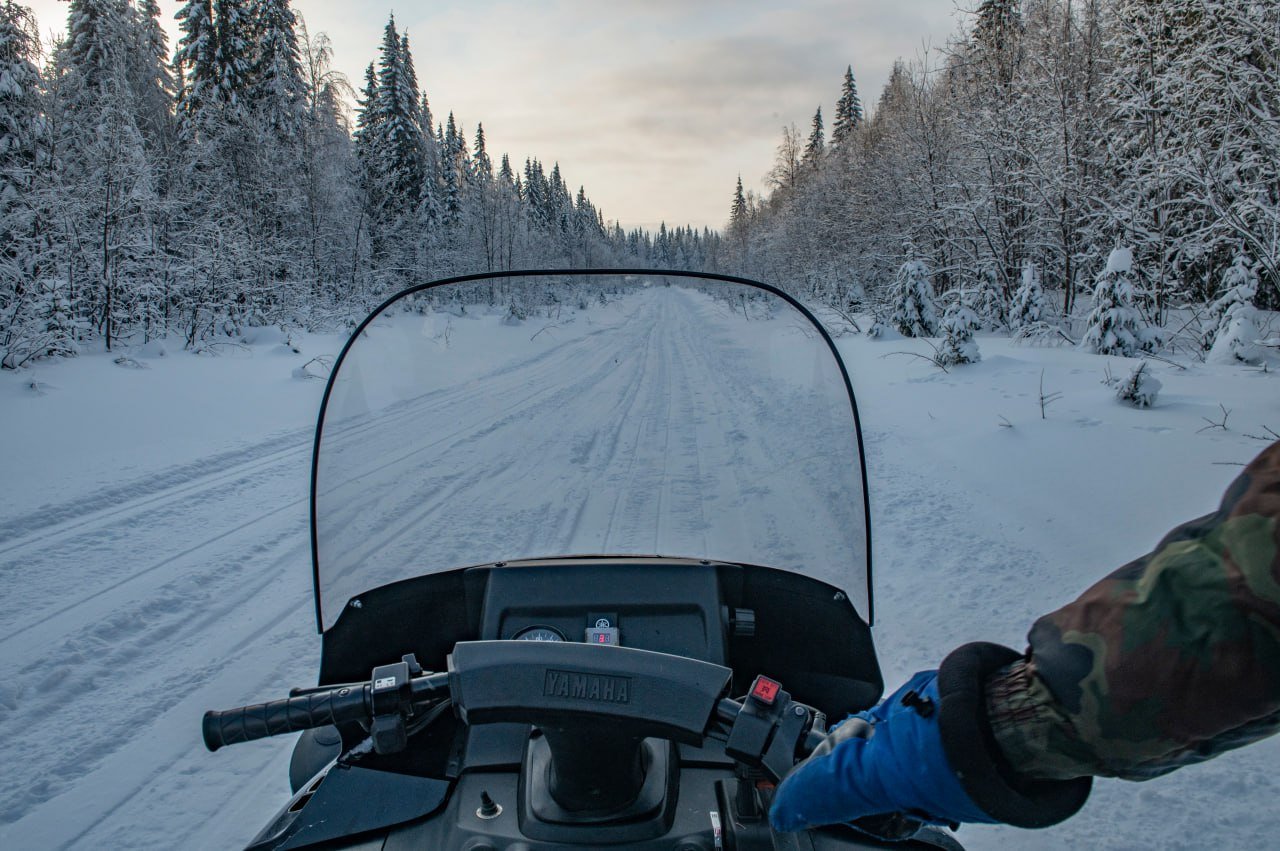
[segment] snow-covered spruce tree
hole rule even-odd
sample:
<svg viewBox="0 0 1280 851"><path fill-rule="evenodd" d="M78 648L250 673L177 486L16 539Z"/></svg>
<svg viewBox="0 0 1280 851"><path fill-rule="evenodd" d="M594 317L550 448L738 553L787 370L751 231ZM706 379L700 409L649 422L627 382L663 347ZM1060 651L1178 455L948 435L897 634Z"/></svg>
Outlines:
<svg viewBox="0 0 1280 851"><path fill-rule="evenodd" d="M450 111L445 128L444 143L441 149L442 208L446 227L451 231L460 226L462 217L463 195L467 172L465 144L463 136L455 121L454 114Z"/></svg>
<svg viewBox="0 0 1280 851"><path fill-rule="evenodd" d="M937 334L938 326L933 291L927 267L923 261L912 259L904 263L900 268L893 284L892 297L893 308L890 320L899 332L908 337L929 337Z"/></svg>
<svg viewBox="0 0 1280 851"><path fill-rule="evenodd" d="M249 95L255 115L266 129L274 135L278 143L300 142L303 118L306 106L306 91L296 30L297 21L288 0L258 0L252 10L258 39L254 54Z"/></svg>
<svg viewBox="0 0 1280 851"><path fill-rule="evenodd" d="M963 293L959 293L947 309L942 324L943 340L936 355L937 362L944 367L979 362L980 356L977 344L973 337L974 331L981 327L982 321L978 314L967 304Z"/></svg>
<svg viewBox="0 0 1280 851"><path fill-rule="evenodd" d="M385 26L377 77L374 124L379 127L379 149L372 152L377 166L374 170L387 211L402 212L414 208L423 189L425 175L424 150L424 129L421 125L417 92L412 89L408 74L401 40L392 17Z"/></svg>
<svg viewBox="0 0 1280 851"><path fill-rule="evenodd" d="M1005 329L1009 324L1009 309L1006 297L998 281L995 269L987 266L979 277L978 291L973 302L973 308L980 320L983 328L997 331Z"/></svg>
<svg viewBox="0 0 1280 851"><path fill-rule="evenodd" d="M69 9L69 33L54 57L55 95L49 105L57 131L58 204L62 221L74 224L61 233L63 269L69 280L85 282L70 300L74 314L91 322L110 351L115 340L142 324L136 285L147 279L153 217L157 202L152 169L136 119L138 111L128 73L130 47L137 43L136 20L117 0L73 0Z"/></svg>
<svg viewBox="0 0 1280 851"><path fill-rule="evenodd" d="M1207 360L1218 363L1260 363L1263 353L1257 343L1259 334L1255 321L1256 311L1252 303L1257 293L1257 277L1247 264L1243 256L1239 255L1224 274L1221 287L1223 294L1210 305L1210 315L1214 325L1204 339L1208 349Z"/></svg>
<svg viewBox="0 0 1280 851"><path fill-rule="evenodd" d="M1161 337L1158 330L1147 323L1134 305L1134 290L1133 255L1128 248L1120 247L1112 251L1093 293L1093 306L1087 320L1087 329L1080 345L1094 353L1108 355L1133 356L1140 352L1153 352L1160 345Z"/></svg>
<svg viewBox="0 0 1280 851"><path fill-rule="evenodd" d="M213 0L188 0L177 15L181 35L174 59L175 75L178 79L177 111L184 136L189 140L196 138L199 124L206 119L208 109L217 101L214 62L216 35L213 23Z"/></svg>
<svg viewBox="0 0 1280 851"><path fill-rule="evenodd" d="M820 105L812 118L811 131L806 144L801 164L808 169L815 170L819 168L825 151L824 127Z"/></svg>
<svg viewBox="0 0 1280 851"><path fill-rule="evenodd" d="M1043 324L1045 315L1044 294L1041 286L1039 270L1033 262L1026 260L1023 265L1019 286L1014 295L1009 323L1012 331L1019 336L1026 336Z"/></svg>
<svg viewBox="0 0 1280 851"><path fill-rule="evenodd" d="M843 82L841 94L836 106L835 119L832 132L832 143L837 148L843 148L853 135L855 130L862 122L863 112L851 66L847 67Z"/></svg>
<svg viewBox="0 0 1280 851"><path fill-rule="evenodd" d="M353 138L359 181L365 197L366 211L371 213L381 207L382 201L381 163L379 157L382 145L380 113L377 108L378 86L374 62L370 62L366 69L364 86L359 90L357 98L356 123Z"/></svg>
<svg viewBox="0 0 1280 851"><path fill-rule="evenodd" d="M44 282L43 265L49 257L48 227L46 221L49 178L46 155L48 134L38 69L39 41L36 21L30 10L9 1L0 5L0 368L16 368L35 357L74 352L67 315L57 309L61 299L52 281Z"/></svg>
<svg viewBox="0 0 1280 851"><path fill-rule="evenodd" d="M213 0L214 34L213 69L215 92L220 103L234 112L244 105L249 96L252 71L252 46L255 42L255 26L246 0Z"/></svg>
<svg viewBox="0 0 1280 851"><path fill-rule="evenodd" d="M174 79L170 68L167 37L160 20L160 10L157 0L142 0L132 7L135 23L133 29L135 42L130 48L128 56L128 74L138 112L136 122L153 157L172 155L174 143L174 128L172 117L174 94Z"/></svg>

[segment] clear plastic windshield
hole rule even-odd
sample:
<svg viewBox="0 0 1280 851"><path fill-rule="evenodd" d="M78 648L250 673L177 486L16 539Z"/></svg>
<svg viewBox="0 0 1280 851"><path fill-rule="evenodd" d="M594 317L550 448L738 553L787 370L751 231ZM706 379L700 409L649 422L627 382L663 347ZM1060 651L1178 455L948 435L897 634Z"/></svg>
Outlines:
<svg viewBox="0 0 1280 851"><path fill-rule="evenodd" d="M864 620L869 618L866 510L854 409L840 365L828 341L799 309L767 290L716 280L674 277L560 275L501 278L446 285L404 294L360 329L335 367L317 439L314 503L316 588L321 629L330 628L351 599L386 583L467 565L568 555L652 555L750 563L801 572L843 588Z"/></svg>

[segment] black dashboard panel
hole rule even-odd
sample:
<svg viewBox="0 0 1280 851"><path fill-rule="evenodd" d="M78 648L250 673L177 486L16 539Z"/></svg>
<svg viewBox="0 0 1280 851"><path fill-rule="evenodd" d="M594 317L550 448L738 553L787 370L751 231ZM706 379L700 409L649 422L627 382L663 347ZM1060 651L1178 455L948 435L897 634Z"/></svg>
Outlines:
<svg viewBox="0 0 1280 851"><path fill-rule="evenodd" d="M735 671L734 694L743 694L757 673L782 681L795 698L837 717L874 705L883 687L870 630L838 588L795 573L757 566L655 558L597 557L536 560L462 568L401 581L367 591L351 602L324 636L320 680L322 684L363 681L374 666L394 661L412 651L427 670L442 671L456 641L511 639L533 627L548 628L572 641L583 641L601 617L608 619L622 646L678 655L729 666ZM751 628L730 628L729 617L748 619Z"/></svg>
<svg viewBox="0 0 1280 851"><path fill-rule="evenodd" d="M658 563L616 559L579 563L562 561L523 562L518 566L490 568L480 616L480 639L511 639L536 627L549 627L572 641L584 642L591 627L617 628L617 642L623 646L684 656L726 665L726 628L715 567L696 563Z"/></svg>

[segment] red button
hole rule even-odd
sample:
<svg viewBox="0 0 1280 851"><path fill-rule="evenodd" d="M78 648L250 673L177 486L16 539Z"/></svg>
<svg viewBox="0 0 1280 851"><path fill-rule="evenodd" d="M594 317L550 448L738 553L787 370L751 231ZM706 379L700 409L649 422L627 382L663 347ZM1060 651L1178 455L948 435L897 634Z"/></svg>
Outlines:
<svg viewBox="0 0 1280 851"><path fill-rule="evenodd" d="M754 682L751 691L751 696L768 706L773 704L780 689L780 683L763 676L758 676Z"/></svg>

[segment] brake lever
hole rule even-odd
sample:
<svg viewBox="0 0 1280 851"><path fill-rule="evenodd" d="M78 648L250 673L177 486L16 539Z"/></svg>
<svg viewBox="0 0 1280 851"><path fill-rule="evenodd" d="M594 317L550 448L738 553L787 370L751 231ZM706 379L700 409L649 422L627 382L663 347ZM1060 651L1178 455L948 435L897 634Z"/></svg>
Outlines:
<svg viewBox="0 0 1280 851"><path fill-rule="evenodd" d="M344 688L355 689L359 689L368 684L366 681L359 683L349 683L326 685L322 685L310 687L291 687L289 694L290 697L296 697Z"/></svg>

